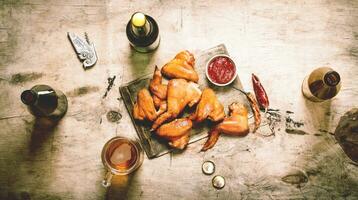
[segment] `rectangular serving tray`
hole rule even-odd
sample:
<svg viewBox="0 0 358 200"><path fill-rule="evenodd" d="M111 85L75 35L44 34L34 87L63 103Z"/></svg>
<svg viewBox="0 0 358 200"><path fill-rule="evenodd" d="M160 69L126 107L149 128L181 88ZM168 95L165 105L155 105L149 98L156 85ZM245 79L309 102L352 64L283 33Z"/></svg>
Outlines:
<svg viewBox="0 0 358 200"><path fill-rule="evenodd" d="M141 89L149 86L149 82L152 77L152 74L150 74L130 82L119 88L122 97L127 110L131 118L143 149L148 157L149 158L155 158L174 150L168 146L166 141L156 136L156 134L151 132L150 131L151 124L138 121L133 118L133 107L136 101L137 92ZM205 67L210 58L219 54L224 54L228 55L228 52L224 44L219 45L204 51L199 52L195 57L196 61L195 68L199 75L199 81L200 89L204 89L206 87L212 88L215 92L220 102L224 105L227 114L228 107L233 101L243 103L248 108L251 116L251 111L249 103L246 98L246 96L237 90L233 89L233 86L242 90L241 80L240 82L239 75L231 85L223 87L219 87L212 84L207 80L205 73ZM207 133L212 125L209 121L204 122L193 127L191 131L189 145L195 142L207 137ZM186 108L183 112L182 117L187 115L194 110L193 109Z"/></svg>

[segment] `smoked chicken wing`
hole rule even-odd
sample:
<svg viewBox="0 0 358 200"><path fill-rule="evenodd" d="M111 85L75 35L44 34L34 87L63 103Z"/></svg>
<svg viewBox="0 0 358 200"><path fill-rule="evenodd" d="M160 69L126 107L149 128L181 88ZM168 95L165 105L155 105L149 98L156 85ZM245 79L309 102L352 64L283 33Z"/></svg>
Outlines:
<svg viewBox="0 0 358 200"><path fill-rule="evenodd" d="M188 145L190 137L189 139L189 133L187 133L180 137L169 142L169 145L175 148L179 149L183 149Z"/></svg>
<svg viewBox="0 0 358 200"><path fill-rule="evenodd" d="M206 119L210 119L210 120L215 122L223 120L225 116L224 108L223 106L218 100L213 90L209 88L207 88L203 90L201 98L196 108L196 110L194 114L190 116L190 120L191 119L197 123L201 122Z"/></svg>
<svg viewBox="0 0 358 200"><path fill-rule="evenodd" d="M187 63L193 67L194 67L195 63L195 59L193 54L186 50L180 52L174 57L177 59L185 60Z"/></svg>
<svg viewBox="0 0 358 200"><path fill-rule="evenodd" d="M167 95L167 85L162 84L162 76L161 72L156 65L155 70L153 76L154 77L150 80L149 89L150 91L153 95L153 100L156 108L159 108L162 103L165 102Z"/></svg>
<svg viewBox="0 0 358 200"><path fill-rule="evenodd" d="M182 51L176 55L174 59L173 59L168 63L163 66L161 70L162 74L169 78L179 78L198 83L199 77L197 73L194 68L195 60L193 54L192 54L188 51Z"/></svg>
<svg viewBox="0 0 358 200"><path fill-rule="evenodd" d="M164 106L160 107L161 108L157 111L155 108L154 104L153 99L148 90L144 88L139 91L137 95L137 101L134 106L133 111L133 117L138 120L143 120L154 121L159 115L165 111L165 110Z"/></svg>
<svg viewBox="0 0 358 200"><path fill-rule="evenodd" d="M199 101L201 96L201 92L196 83L190 82L183 79L173 79L168 82L167 101L167 108L166 112L159 116L155 121L152 127L152 131L156 129L162 124L166 121L176 118L183 110L187 105L192 106Z"/></svg>
<svg viewBox="0 0 358 200"><path fill-rule="evenodd" d="M202 149L202 151L205 151L213 147L217 141L219 137L220 133L222 133L235 136L243 136L249 133L248 118L248 112L246 108L241 104L237 103L234 103L229 106L230 117L225 117L223 121L214 127L209 133L209 137Z"/></svg>
<svg viewBox="0 0 358 200"><path fill-rule="evenodd" d="M179 119L175 119L174 121L164 124L157 129L156 131L157 135L162 137L168 140L169 141L169 145L175 148L181 149L185 148L189 141L189 131L191 130L192 126L192 122L190 119L186 118L181 118Z"/></svg>

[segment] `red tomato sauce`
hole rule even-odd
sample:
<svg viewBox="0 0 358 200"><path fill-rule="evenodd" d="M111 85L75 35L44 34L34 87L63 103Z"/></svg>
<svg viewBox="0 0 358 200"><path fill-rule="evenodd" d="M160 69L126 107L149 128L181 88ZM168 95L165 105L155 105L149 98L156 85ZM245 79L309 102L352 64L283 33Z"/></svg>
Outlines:
<svg viewBox="0 0 358 200"><path fill-rule="evenodd" d="M234 64L229 58L221 56L215 58L209 63L208 70L208 75L212 81L219 84L223 84L227 83L232 80L236 72L236 69Z"/></svg>

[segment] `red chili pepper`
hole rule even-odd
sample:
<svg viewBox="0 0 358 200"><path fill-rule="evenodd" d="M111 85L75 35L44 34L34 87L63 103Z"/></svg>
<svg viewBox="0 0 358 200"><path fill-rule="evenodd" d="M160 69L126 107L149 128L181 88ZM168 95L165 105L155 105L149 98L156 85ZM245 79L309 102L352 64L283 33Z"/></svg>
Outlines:
<svg viewBox="0 0 358 200"><path fill-rule="evenodd" d="M253 87L255 94L256 98L261 109L268 109L269 105L269 100L264 88L261 83L259 79L256 75L252 74L252 79Z"/></svg>

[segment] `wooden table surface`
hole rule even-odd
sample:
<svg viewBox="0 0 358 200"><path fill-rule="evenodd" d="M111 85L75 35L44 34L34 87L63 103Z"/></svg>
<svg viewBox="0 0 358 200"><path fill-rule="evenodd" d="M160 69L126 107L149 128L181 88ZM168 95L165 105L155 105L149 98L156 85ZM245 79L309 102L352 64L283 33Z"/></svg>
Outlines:
<svg viewBox="0 0 358 200"><path fill-rule="evenodd" d="M345 112L358 105L358 0L302 0L230 1L226 0L170 1L85 0L0 0L0 190L0 199L358 199L358 174L357 165L347 157L332 135L340 118ZM100 152L105 142L115 136L137 137L129 116L121 100L118 89L120 85L151 72L155 65L161 66L182 49L196 51L210 48L223 42L239 67L239 75L246 90L252 90L250 79L251 73L257 74L261 79L270 98L272 108L280 109L284 117L287 110L295 112L290 117L305 123L303 130L306 134L287 134L284 121L275 136L265 137L255 134L240 138L222 136L214 148L204 153L199 152L204 140L189 146L184 152L149 160L145 158L143 165L131 177L115 177L112 185L108 190L102 187L101 182L105 172L100 159ZM22 91L40 83L62 90L67 95L69 102L68 113L54 129L46 130L36 127L35 118L29 114L19 97ZM150 54L139 54L130 49L125 32L125 26L134 11L142 11L156 18L160 28L161 44L157 51ZM302 79L318 66L331 66L340 73L342 80L342 90L333 100L322 103L312 103L303 98L300 91ZM87 32L91 41L95 43L99 60L92 69L84 71L67 38L67 32L73 32L81 36ZM221 190L214 189L211 185L212 176L203 175L201 165L207 159L216 163L216 174L226 177L226 186ZM112 110L122 112L123 118L117 123L108 122L105 114ZM102 98L107 86L107 78L116 75L115 85L106 98Z"/></svg>

